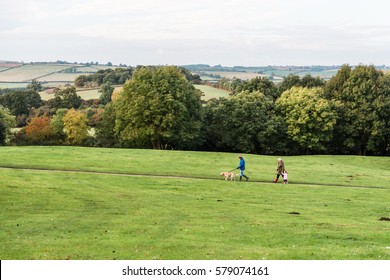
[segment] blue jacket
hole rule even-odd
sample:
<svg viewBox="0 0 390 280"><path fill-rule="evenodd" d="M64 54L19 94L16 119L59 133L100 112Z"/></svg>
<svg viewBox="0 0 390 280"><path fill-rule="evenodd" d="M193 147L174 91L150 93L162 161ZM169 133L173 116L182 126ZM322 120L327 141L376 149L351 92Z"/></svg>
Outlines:
<svg viewBox="0 0 390 280"><path fill-rule="evenodd" d="M245 170L245 162L244 158L241 158L240 160L239 167L238 165L237 169L244 170Z"/></svg>

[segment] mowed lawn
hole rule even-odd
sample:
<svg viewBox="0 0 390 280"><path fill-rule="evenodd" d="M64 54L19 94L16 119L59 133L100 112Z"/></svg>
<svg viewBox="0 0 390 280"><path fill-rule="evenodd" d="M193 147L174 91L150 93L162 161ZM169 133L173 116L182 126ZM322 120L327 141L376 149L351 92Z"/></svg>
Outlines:
<svg viewBox="0 0 390 280"><path fill-rule="evenodd" d="M225 182L218 172L232 169L238 165L237 154L194 152L86 148L75 147L0 147L1 162L0 167L0 200L1 206L0 259L257 259L390 259L390 215L390 159L385 157L322 156L284 157L291 182L287 185L270 183L274 176L277 157L245 155L250 182ZM147 176L128 176L131 174L142 174ZM83 171L78 173L60 170ZM182 176L174 178L164 176Z"/></svg>

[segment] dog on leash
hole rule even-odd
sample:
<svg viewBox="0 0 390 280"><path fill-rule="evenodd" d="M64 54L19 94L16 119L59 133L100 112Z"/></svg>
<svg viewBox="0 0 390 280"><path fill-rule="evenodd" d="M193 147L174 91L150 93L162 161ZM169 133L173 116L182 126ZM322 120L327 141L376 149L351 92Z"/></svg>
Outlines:
<svg viewBox="0 0 390 280"><path fill-rule="evenodd" d="M225 180L229 180L234 181L236 176L233 172L222 172L221 171L220 176L224 176L225 178Z"/></svg>

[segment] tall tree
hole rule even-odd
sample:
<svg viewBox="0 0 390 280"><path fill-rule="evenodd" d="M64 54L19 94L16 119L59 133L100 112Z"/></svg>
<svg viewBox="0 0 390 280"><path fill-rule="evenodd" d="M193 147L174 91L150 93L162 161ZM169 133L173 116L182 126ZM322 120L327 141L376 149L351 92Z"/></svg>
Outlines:
<svg viewBox="0 0 390 280"><path fill-rule="evenodd" d="M226 151L227 148L224 144L222 140L224 135L225 127L224 111L221 109L222 103L228 102L226 98L221 98L217 99L213 98L208 100L205 106L204 111L205 111L204 115L202 128L201 133L203 140L202 150L215 151Z"/></svg>
<svg viewBox="0 0 390 280"><path fill-rule="evenodd" d="M269 140L273 131L269 130L271 120L272 122L271 114L273 111L273 104L272 96L267 97L261 92L252 92L244 91L229 100L224 108L225 112L225 127L224 138L228 145L236 151L249 152L253 152L259 154L269 152L272 148L273 144Z"/></svg>
<svg viewBox="0 0 390 280"><path fill-rule="evenodd" d="M218 149L224 151L252 152L257 154L264 153L270 153L277 150L280 150L278 134L283 132L282 124L274 114L274 103L271 97L266 97L262 92L254 92L244 91L229 98L212 99L207 103L203 131L206 140L204 146L208 150Z"/></svg>
<svg viewBox="0 0 390 280"><path fill-rule="evenodd" d="M324 89L324 97L331 102L331 106L333 107L333 110L336 114L336 122L333 133L333 137L330 142L329 152L338 154L349 153L353 148L353 144L348 144L348 141L346 141L346 131L350 129L348 129L349 125L347 121L347 117L349 113L344 105L344 90L345 86L351 75L352 69L350 66L345 64L341 66L340 70L330 80L326 82Z"/></svg>
<svg viewBox="0 0 390 280"><path fill-rule="evenodd" d="M95 130L95 134L96 142L98 146L107 147L111 147L115 146L119 144L119 140L117 135L115 132L115 124L116 116L115 105L111 102L106 105L100 119L97 123Z"/></svg>
<svg viewBox="0 0 390 280"><path fill-rule="evenodd" d="M360 65L351 71L351 74L344 86L340 100L345 111L345 120L347 125L344 130L346 138L344 142L348 147L354 149L359 155L366 155L368 146L375 124L378 120L378 105L384 93L382 89L381 80L383 76L383 72L376 70L374 66L368 66Z"/></svg>
<svg viewBox="0 0 390 280"><path fill-rule="evenodd" d="M292 140L299 144L303 151L307 153L314 151L323 151L327 149L327 144L332 137L333 128L336 122L336 118L329 101L321 97L323 93L323 88L310 88L294 87L289 90L285 91L276 103L278 109L284 117L287 125L287 133Z"/></svg>
<svg viewBox="0 0 390 280"><path fill-rule="evenodd" d="M377 113L377 116L374 122L370 139L368 143L368 150L381 155L387 155L390 151L390 73L380 78L381 88L381 93L375 101L375 105Z"/></svg>
<svg viewBox="0 0 390 280"><path fill-rule="evenodd" d="M150 146L156 149L179 148L181 149L188 148L195 144L200 132L202 113L200 98L200 94L194 87L176 67L170 66L164 66L162 67L148 67L138 68L133 75L132 80L128 81L124 86L124 91L116 102L117 115L116 122L116 131L120 136L122 140L129 141L139 141L142 143L149 143Z"/></svg>

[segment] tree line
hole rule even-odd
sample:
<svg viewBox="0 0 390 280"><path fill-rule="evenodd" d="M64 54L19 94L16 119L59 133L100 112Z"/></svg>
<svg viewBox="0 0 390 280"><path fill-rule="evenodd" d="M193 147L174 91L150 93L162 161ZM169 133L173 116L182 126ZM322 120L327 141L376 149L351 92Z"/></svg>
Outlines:
<svg viewBox="0 0 390 280"><path fill-rule="evenodd" d="M110 79L101 79L102 72L86 79L93 79L99 76L101 96L99 100L83 101L76 93L75 87L56 90L54 99L43 102L32 85L28 91L12 91L0 95L0 142L21 145L31 144L48 145L59 144L116 147L197 150L252 153L261 154L332 154L387 155L389 151L390 119L390 76L372 66L362 65L354 67L343 65L336 75L328 81L308 75L302 77L290 75L277 85L264 76L246 81L238 79L222 79L217 86L228 89L231 93L228 97L201 101L202 93L192 85L201 82L199 77L180 67L168 66L141 66L123 71L113 70L104 73L118 77L125 73L124 87L115 90ZM10 133L13 126L20 126L19 131ZM75 80L75 86L80 82L80 77Z"/></svg>

